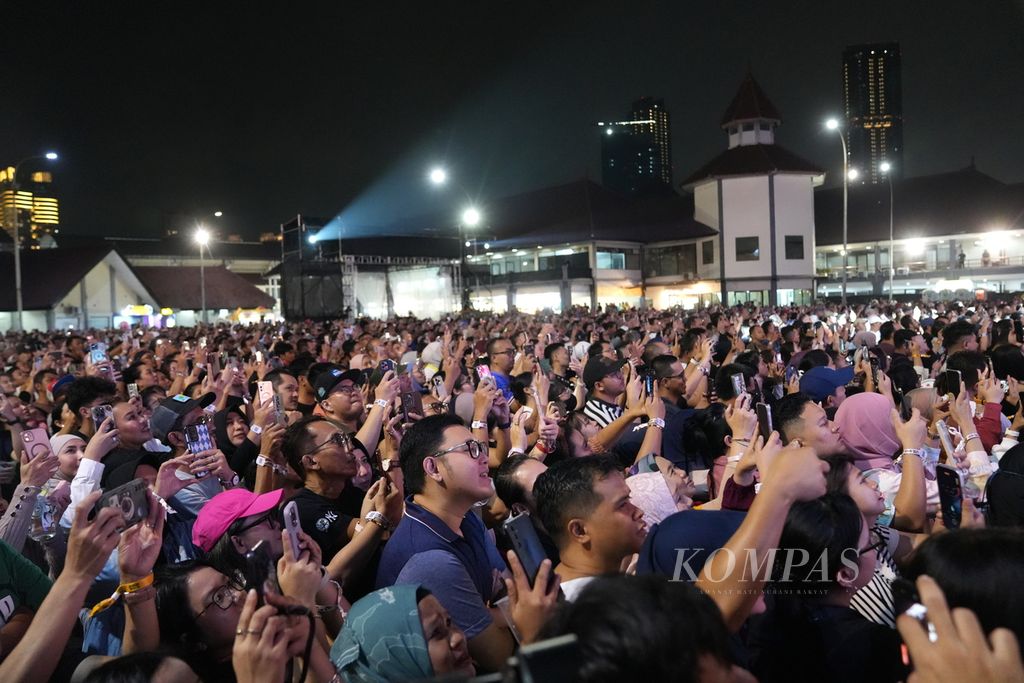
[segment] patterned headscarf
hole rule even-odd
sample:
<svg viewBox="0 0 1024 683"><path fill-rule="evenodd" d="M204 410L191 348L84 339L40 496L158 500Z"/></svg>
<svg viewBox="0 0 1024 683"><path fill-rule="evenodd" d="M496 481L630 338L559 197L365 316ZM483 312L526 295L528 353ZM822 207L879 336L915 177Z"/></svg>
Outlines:
<svg viewBox="0 0 1024 683"><path fill-rule="evenodd" d="M432 678L434 674L430 660L418 609L417 593L419 585L396 585L375 591L358 600L351 608L343 626L330 652L331 660L344 679L351 682L375 683Z"/></svg>
<svg viewBox="0 0 1024 683"><path fill-rule="evenodd" d="M658 472L648 472L634 475L627 478L626 483L630 490L630 498L632 503L642 511L644 520L649 528L678 511L677 505L662 474Z"/></svg>

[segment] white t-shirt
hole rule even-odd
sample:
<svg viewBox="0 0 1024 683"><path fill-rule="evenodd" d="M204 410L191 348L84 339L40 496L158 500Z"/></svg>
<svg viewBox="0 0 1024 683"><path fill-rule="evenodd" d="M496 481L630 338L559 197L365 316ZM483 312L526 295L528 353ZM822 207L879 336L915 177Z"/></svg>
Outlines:
<svg viewBox="0 0 1024 683"><path fill-rule="evenodd" d="M567 601L573 602L581 591L584 589L587 584L596 578L595 576L590 576L586 577L582 577L563 582L559 585Z"/></svg>

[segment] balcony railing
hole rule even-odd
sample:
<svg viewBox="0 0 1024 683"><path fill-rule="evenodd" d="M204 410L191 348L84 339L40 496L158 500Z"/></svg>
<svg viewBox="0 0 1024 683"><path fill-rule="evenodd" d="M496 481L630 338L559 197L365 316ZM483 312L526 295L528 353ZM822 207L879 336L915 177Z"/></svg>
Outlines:
<svg viewBox="0 0 1024 683"><path fill-rule="evenodd" d="M937 263L931 268L926 261L910 262L897 266L896 277L939 275L951 273L964 274L972 274L976 271L996 268L1024 270L1024 256L996 257L986 259L966 259L962 265L957 261ZM886 268L876 269L867 269L850 263L847 267L847 279L870 279L875 277L888 278L889 274ZM817 268L816 273L819 278L842 279L842 267L823 268Z"/></svg>

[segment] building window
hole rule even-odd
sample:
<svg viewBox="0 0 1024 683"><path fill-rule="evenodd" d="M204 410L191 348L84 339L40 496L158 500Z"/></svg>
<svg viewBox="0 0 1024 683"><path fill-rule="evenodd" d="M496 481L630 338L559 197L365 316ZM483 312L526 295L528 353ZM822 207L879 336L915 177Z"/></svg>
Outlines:
<svg viewBox="0 0 1024 683"><path fill-rule="evenodd" d="M787 235L785 238L785 258L788 260L801 260L805 258L804 253L804 241L803 236L797 235Z"/></svg>
<svg viewBox="0 0 1024 683"><path fill-rule="evenodd" d="M768 131L771 129L770 128L769 124L765 122L761 122L760 124L759 122L759 129L762 131Z"/></svg>
<svg viewBox="0 0 1024 683"><path fill-rule="evenodd" d="M598 251L596 254L596 269L625 269L625 253L620 253Z"/></svg>
<svg viewBox="0 0 1024 683"><path fill-rule="evenodd" d="M702 265L705 265L714 263L714 240L707 240L702 243Z"/></svg>
<svg viewBox="0 0 1024 683"><path fill-rule="evenodd" d="M735 135L739 132L739 128L734 126L729 128L729 131L728 131L730 135Z"/></svg>
<svg viewBox="0 0 1024 683"><path fill-rule="evenodd" d="M740 237L736 238L736 261L755 261L759 260L759 237Z"/></svg>
<svg viewBox="0 0 1024 683"><path fill-rule="evenodd" d="M754 130L754 124L752 123L744 123L742 127L743 131L749 132Z"/></svg>

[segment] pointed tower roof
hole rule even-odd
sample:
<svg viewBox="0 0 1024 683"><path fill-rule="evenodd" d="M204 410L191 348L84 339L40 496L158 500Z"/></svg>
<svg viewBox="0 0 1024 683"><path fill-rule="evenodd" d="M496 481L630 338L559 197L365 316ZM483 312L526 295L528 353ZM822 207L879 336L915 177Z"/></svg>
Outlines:
<svg viewBox="0 0 1024 683"><path fill-rule="evenodd" d="M735 96L722 117L721 124L723 128L727 127L730 123L755 120L769 120L777 123L781 122L781 116L754 78L749 68Z"/></svg>

